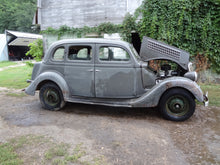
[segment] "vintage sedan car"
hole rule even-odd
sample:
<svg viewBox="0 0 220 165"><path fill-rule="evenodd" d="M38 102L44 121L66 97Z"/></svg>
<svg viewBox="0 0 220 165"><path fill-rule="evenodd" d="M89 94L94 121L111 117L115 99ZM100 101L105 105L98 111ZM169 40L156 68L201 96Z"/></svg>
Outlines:
<svg viewBox="0 0 220 165"><path fill-rule="evenodd" d="M51 110L59 110L68 102L103 105L107 106L126 107L158 107L164 118L175 121L182 121L191 117L195 110L195 99L201 102L208 103L208 98L203 93L197 83L197 73L193 71L189 59L189 53L182 50L144 36L141 47L140 56L136 51L132 45L126 42L114 40L100 39L71 39L58 41L52 44L48 50L42 62L35 63L32 74L32 79L27 81L31 83L25 90L28 95L34 95L36 90L40 90L39 95L42 106L46 109ZM153 65L158 59L161 65L155 69L151 64L153 59Z"/></svg>

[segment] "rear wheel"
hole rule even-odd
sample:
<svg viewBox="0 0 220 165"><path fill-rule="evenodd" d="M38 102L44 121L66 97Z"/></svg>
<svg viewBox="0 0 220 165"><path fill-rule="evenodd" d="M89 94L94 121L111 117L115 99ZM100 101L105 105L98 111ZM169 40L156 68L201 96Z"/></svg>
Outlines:
<svg viewBox="0 0 220 165"><path fill-rule="evenodd" d="M169 120L176 121L182 121L186 120L192 116L195 110L195 101L192 95L187 91L183 89L177 88L176 89L172 89L166 92L162 97L159 104L159 109L164 118Z"/></svg>
<svg viewBox="0 0 220 165"><path fill-rule="evenodd" d="M45 84L41 87L39 96L40 98L41 103L43 107L44 108L50 110L60 110L63 106L64 108L65 102L66 101L64 101L62 93L60 89L56 84L52 83L47 83Z"/></svg>

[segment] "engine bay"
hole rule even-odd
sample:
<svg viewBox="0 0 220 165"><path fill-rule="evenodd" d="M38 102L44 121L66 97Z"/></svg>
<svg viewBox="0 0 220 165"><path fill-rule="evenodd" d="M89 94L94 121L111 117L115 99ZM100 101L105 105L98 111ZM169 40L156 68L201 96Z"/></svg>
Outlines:
<svg viewBox="0 0 220 165"><path fill-rule="evenodd" d="M152 60L148 62L148 68L155 73L156 77L156 83L159 83L160 81L170 77L177 76L184 76L184 74L188 72L188 71L184 69L176 63L172 61L164 60Z"/></svg>

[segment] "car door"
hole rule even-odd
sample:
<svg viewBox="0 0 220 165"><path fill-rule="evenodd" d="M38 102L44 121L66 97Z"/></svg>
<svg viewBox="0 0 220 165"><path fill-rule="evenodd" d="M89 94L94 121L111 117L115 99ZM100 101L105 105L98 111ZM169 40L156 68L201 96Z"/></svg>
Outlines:
<svg viewBox="0 0 220 165"><path fill-rule="evenodd" d="M68 50L66 58L65 69L65 79L67 82L71 92L72 96L77 96L94 97L95 93L94 92L94 59L93 57L95 45L93 44L71 44L69 45L68 46Z"/></svg>
<svg viewBox="0 0 220 165"><path fill-rule="evenodd" d="M126 48L122 47L118 45L111 45L111 46L103 44L96 44L96 49L95 72L95 91L96 97L103 98L132 98L136 96L135 87L135 68L132 64L132 60L133 60Z"/></svg>

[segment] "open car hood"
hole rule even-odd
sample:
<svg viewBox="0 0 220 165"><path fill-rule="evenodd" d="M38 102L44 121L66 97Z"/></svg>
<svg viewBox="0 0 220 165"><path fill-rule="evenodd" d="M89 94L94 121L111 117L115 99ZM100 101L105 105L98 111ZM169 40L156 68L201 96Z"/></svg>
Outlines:
<svg viewBox="0 0 220 165"><path fill-rule="evenodd" d="M175 62L180 65L183 69L187 70L188 69L189 57L189 53L185 51L172 46L166 44L150 38L146 37L144 37L142 43L140 52L140 56L143 61L157 60L161 59L165 60L169 60Z"/></svg>

